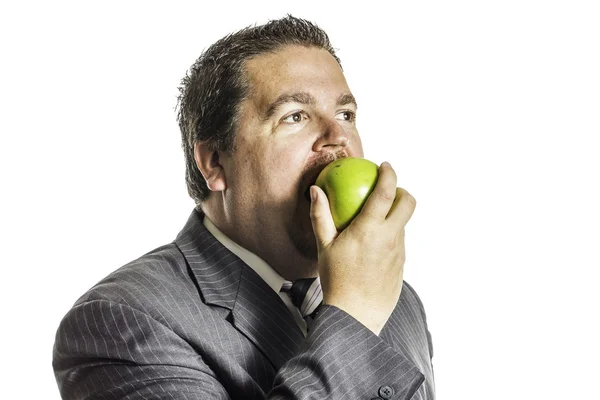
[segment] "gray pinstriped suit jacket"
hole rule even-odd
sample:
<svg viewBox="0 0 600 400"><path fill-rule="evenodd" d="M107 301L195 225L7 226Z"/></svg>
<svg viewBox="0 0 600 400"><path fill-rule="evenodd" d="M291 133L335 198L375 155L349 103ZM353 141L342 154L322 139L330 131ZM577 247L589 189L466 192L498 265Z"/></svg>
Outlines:
<svg viewBox="0 0 600 400"><path fill-rule="evenodd" d="M333 306L322 306L306 339L278 295L251 269L213 237L203 225L201 212L193 211L186 225L173 243L163 246L122 267L97 284L78 300L62 321L57 332L53 356L53 368L63 399L376 399L380 387L389 386L395 391L391 399L434 399L431 340L427 328L423 306L412 288L405 283L396 309L378 337L345 312Z"/></svg>

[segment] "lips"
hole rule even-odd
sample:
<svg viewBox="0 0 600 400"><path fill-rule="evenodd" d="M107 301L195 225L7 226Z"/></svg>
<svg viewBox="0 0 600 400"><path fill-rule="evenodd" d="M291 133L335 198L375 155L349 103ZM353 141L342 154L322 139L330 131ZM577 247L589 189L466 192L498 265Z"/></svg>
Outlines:
<svg viewBox="0 0 600 400"><path fill-rule="evenodd" d="M300 192L309 203L311 202L310 197L310 187L315 184L316 180L318 176L324 168L332 162L338 159L350 156L343 150L334 153L326 153L322 154L319 158L312 160L313 166L309 168L307 172L301 181L300 188L301 192Z"/></svg>

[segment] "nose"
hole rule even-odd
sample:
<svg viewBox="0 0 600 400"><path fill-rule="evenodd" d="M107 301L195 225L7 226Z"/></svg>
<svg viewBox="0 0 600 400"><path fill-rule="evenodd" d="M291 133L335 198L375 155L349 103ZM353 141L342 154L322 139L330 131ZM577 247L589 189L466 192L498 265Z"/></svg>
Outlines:
<svg viewBox="0 0 600 400"><path fill-rule="evenodd" d="M336 150L347 147L349 143L349 138L347 133L334 118L333 120L323 120L320 128L321 132L313 146L313 151L318 152Z"/></svg>

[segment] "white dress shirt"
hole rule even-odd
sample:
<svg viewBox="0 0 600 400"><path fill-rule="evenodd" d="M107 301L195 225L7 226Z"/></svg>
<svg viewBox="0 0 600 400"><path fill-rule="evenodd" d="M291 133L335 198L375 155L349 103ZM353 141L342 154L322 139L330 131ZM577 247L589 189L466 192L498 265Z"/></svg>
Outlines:
<svg viewBox="0 0 600 400"><path fill-rule="evenodd" d="M224 246L238 257L258 274L280 297L290 311L305 337L307 333L307 327L306 322L298 309L292 302L288 294L281 291L283 284L286 280L280 275L269 265L259 257L236 243L229 238L215 226L205 214L203 224L212 235Z"/></svg>

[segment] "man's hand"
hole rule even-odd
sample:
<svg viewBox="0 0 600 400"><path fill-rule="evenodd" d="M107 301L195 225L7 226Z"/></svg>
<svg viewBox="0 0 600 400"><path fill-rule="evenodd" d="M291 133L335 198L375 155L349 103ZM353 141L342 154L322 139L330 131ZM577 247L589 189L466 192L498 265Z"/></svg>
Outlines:
<svg viewBox="0 0 600 400"><path fill-rule="evenodd" d="M345 311L378 335L390 316L398 301L402 287L405 256L404 229L416 206L416 201L405 189L396 188L397 176L389 163L384 163L380 166L378 182L361 211L348 227L339 234L336 230L325 193L317 186L311 187L311 218L318 248L318 266L325 304L333 305Z"/></svg>

